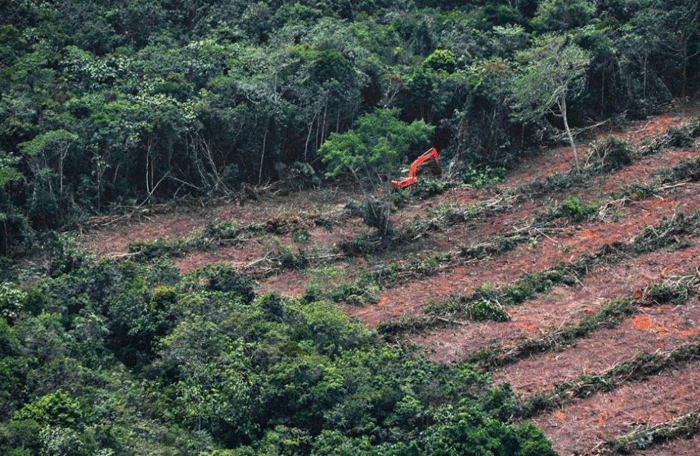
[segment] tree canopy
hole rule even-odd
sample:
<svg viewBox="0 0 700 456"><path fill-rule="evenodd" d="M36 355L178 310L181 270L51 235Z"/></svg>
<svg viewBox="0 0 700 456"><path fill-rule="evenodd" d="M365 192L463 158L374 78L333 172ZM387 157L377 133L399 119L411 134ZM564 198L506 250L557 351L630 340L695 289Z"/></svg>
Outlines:
<svg viewBox="0 0 700 456"><path fill-rule="evenodd" d="M521 73L514 78L512 86L513 98L513 113L518 120L525 123L542 120L547 114L553 114L561 119L574 154L577 168L578 162L575 142L569 126L567 107L569 99L580 96L585 87L585 75L591 60L590 53L573 43L569 43L567 37L558 35L545 35L533 46L516 54L525 65Z"/></svg>
<svg viewBox="0 0 700 456"><path fill-rule="evenodd" d="M349 173L367 180L372 184L386 185L390 177L396 173L401 161L407 157L412 145L425 143L435 128L420 120L407 124L398 119L399 109L379 109L371 113L360 117L350 131L343 133L332 133L319 150L319 154L327 168L327 176L334 177L345 173Z"/></svg>
<svg viewBox="0 0 700 456"><path fill-rule="evenodd" d="M74 223L77 218L130 205L161 201L184 195L235 194L243 183L259 184L283 178L283 170L297 162L309 164L319 174L327 173L318 151L332 135L354 131L359 119L380 109L393 109L405 124L421 121L434 128L429 141L445 155L464 163L505 166L526 147L542 140L557 140L524 112L554 112L573 129L625 112L642 117L675 96L691 95L699 88L700 37L697 2L623 0L608 2L546 0L513 2L487 1L453 4L439 1L343 3L240 1L175 2L160 0L132 2L74 0L58 4L26 0L0 4L0 142L2 146L2 213L17 218L16 228L2 234L20 248L28 239L21 226L42 228ZM522 100L527 74L547 70L536 59L546 40L570 54L579 52L575 68L559 67L560 75L544 79L567 89L550 100L544 97ZM31 207L53 207L49 220ZM579 86L559 83L564 76Z"/></svg>

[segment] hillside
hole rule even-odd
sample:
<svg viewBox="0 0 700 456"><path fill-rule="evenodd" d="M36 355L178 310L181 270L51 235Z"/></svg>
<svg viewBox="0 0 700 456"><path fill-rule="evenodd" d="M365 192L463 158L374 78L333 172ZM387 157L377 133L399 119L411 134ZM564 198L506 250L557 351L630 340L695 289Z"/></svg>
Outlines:
<svg viewBox="0 0 700 456"><path fill-rule="evenodd" d="M147 456L158 454L184 456L401 456L466 455L548 456L561 455L647 452L698 453L697 355L699 182L700 3L675 0L376 0L320 2L316 0L100 0L21 0L0 2L0 455ZM400 191L390 185L417 156L433 146L439 150L442 172Z"/></svg>
<svg viewBox="0 0 700 456"><path fill-rule="evenodd" d="M243 205L221 201L198 207L132 215L132 220L101 218L79 240L98 256L142 258L170 257L183 273L209 264L226 263L256 280L255 292L293 296L312 295L333 298L347 313L393 340L415 341L432 361L448 364L472 362L491 375L495 384L508 383L519 398L515 422L530 422L542 428L560 455L609 454L620 451L641 455L696 455L700 449L700 362L700 315L698 258L700 254L700 129L697 106L685 105L663 115L598 130L578 152L589 159L581 174L571 173L571 148L559 147L533 152L498 183L478 188L457 185L440 194L404 205L393 213L396 230L390 248L381 247L366 226L346 208L348 203L360 197L349 186L325 187L284 196L268 193ZM590 153L612 138L623 140L631 152L629 163L616 163Z"/></svg>

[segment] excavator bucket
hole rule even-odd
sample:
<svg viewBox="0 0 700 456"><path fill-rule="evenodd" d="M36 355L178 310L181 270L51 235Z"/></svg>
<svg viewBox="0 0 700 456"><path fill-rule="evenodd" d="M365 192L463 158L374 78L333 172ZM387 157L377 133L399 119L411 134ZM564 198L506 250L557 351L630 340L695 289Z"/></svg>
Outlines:
<svg viewBox="0 0 700 456"><path fill-rule="evenodd" d="M436 148L432 148L426 152L413 161L408 172L408 176L401 180L392 180L391 182L395 187L402 188L406 187L413 184L417 182L417 173L420 165L427 161L427 160L434 159L435 165L439 167L439 157Z"/></svg>

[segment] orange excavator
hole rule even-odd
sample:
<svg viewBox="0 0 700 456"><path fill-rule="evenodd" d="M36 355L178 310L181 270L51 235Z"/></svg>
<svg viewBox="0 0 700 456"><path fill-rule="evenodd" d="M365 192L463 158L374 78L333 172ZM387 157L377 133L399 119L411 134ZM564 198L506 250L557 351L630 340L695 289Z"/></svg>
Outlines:
<svg viewBox="0 0 700 456"><path fill-rule="evenodd" d="M433 147L428 151L423 154L413 161L408 172L408 176L403 179L398 181L392 179L391 183L396 187L402 188L413 184L417 182L416 176L418 169L418 167L426 161L432 158L434 159L436 165L439 167L439 159L437 149Z"/></svg>

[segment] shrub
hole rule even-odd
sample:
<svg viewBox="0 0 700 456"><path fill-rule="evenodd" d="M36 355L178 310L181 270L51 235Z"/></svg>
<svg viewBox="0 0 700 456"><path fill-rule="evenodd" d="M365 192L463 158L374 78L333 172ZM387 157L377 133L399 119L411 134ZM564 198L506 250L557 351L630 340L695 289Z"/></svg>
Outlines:
<svg viewBox="0 0 700 456"><path fill-rule="evenodd" d="M290 192L299 191L304 189L317 187L322 182L312 166L308 163L294 162L290 167L284 170L280 181L280 185L283 192Z"/></svg>
<svg viewBox="0 0 700 456"><path fill-rule="evenodd" d="M294 233L292 236L293 241L297 243L308 243L310 239L310 234L308 230L304 229Z"/></svg>
<svg viewBox="0 0 700 456"><path fill-rule="evenodd" d="M632 146L625 140L611 136L601 140L596 141L591 144L591 150L588 159L589 161L594 160L594 164L606 170L614 170L630 164L632 160L633 150Z"/></svg>
<svg viewBox="0 0 700 456"><path fill-rule="evenodd" d="M487 300L480 300L467 306L467 313L470 319L477 321L493 321L502 322L510 320L510 316L506 311L504 307L498 303Z"/></svg>
<svg viewBox="0 0 700 456"><path fill-rule="evenodd" d="M255 297L255 293L253 289L253 283L251 279L235 270L229 266L223 265L215 265L217 266L206 267L200 271L200 275L208 279L207 288L214 291L233 292L241 297L243 303L248 304L252 302Z"/></svg>
<svg viewBox="0 0 700 456"><path fill-rule="evenodd" d="M393 225L390 219L391 211L391 206L387 201L368 199L363 206L363 220L366 225L377 229L382 236L389 236L393 230Z"/></svg>
<svg viewBox="0 0 700 456"><path fill-rule="evenodd" d="M458 176L461 181L465 184L471 185L478 189L493 186L503 181L505 177L505 168L502 167L494 168L487 166L480 168L470 164L467 164L459 171Z"/></svg>
<svg viewBox="0 0 700 456"><path fill-rule="evenodd" d="M688 129L681 126L682 127L669 127L666 134L667 142L668 147L674 148L678 148L691 147L694 143L694 139L689 132Z"/></svg>
<svg viewBox="0 0 700 456"><path fill-rule="evenodd" d="M23 309L27 301L28 297L27 293L13 287L8 283L0 283L0 317L7 319L9 321L15 320Z"/></svg>
<svg viewBox="0 0 700 456"><path fill-rule="evenodd" d="M584 205L579 198L572 196L565 197L565 199L559 209L559 214L564 217L569 217L576 221L583 221L596 210L596 205L591 203L592 204Z"/></svg>
<svg viewBox="0 0 700 456"><path fill-rule="evenodd" d="M442 193L450 187L450 183L442 181L426 179L420 179L413 185L409 187L410 195L421 200L427 199Z"/></svg>
<svg viewBox="0 0 700 456"><path fill-rule="evenodd" d="M309 260L306 254L303 250L299 249L295 252L294 246L288 245L279 249L278 258L280 266L286 269L291 269L293 270L306 268L309 264Z"/></svg>
<svg viewBox="0 0 700 456"><path fill-rule="evenodd" d="M146 241L135 241L129 244L129 253L133 254L135 259L143 261L147 261L166 256L183 256L186 250L186 244L184 240L179 240L176 242L167 242L157 239L156 240Z"/></svg>

